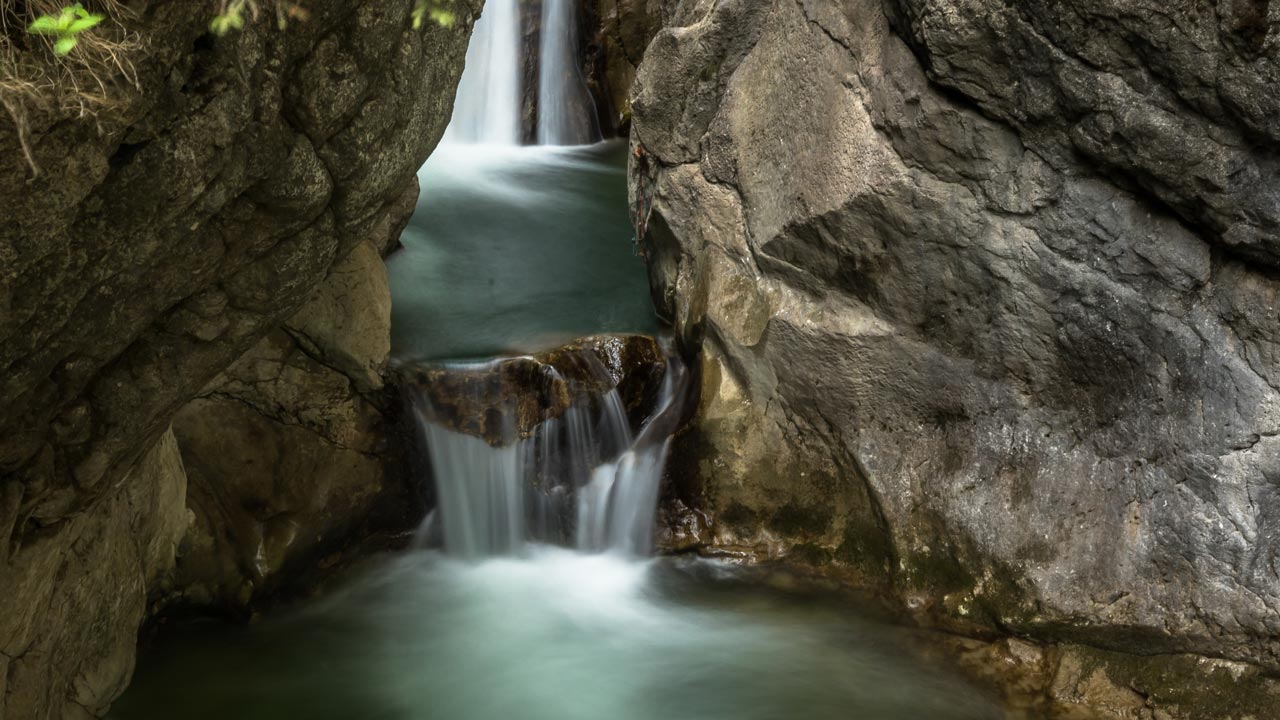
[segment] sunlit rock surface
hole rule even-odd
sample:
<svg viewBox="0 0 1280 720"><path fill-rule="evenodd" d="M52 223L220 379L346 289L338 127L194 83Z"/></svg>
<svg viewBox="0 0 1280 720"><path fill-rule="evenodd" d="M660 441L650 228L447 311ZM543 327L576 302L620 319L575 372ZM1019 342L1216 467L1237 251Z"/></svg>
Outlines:
<svg viewBox="0 0 1280 720"><path fill-rule="evenodd" d="M1276 249L1280 146L1274 104L1280 96L1280 6L1246 2L1172 9L1158 2L1081 2L1042 8L1017 3L862 0L840 3L777 2L668 3L668 25L648 48L633 91L632 201L659 304L689 345L702 348L702 399L697 421L676 452L683 503L712 517L703 544L756 557L783 555L846 569L956 627L989 628L1137 653L1198 653L1280 669L1280 495L1280 323Z"/></svg>

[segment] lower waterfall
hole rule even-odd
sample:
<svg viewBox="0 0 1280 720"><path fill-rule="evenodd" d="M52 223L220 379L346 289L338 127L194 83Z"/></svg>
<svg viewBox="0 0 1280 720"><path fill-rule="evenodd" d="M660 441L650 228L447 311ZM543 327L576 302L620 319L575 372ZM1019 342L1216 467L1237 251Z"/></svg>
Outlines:
<svg viewBox="0 0 1280 720"><path fill-rule="evenodd" d="M487 439L449 429L432 420L431 400L425 392L412 398L416 419L426 447L438 503L420 533L426 539L439 534L448 553L471 558L520 552L530 542L567 545L583 551L613 551L644 556L653 549L654 518L663 468L686 391L685 370L675 352L667 352L661 384L638 427L633 428L617 388L593 393L578 387L562 415L544 420L522 438L512 421L515 398L501 397L502 386L491 391L495 396L475 398L479 405L506 420L498 423L497 437ZM491 373L491 363L445 365L442 373ZM590 352L580 351L574 359L600 378L608 372Z"/></svg>

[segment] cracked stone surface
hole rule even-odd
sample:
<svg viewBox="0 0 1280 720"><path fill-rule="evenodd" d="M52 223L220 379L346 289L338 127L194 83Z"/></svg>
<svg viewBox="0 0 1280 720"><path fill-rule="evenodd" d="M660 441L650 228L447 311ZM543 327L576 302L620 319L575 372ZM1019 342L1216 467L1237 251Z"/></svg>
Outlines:
<svg viewBox="0 0 1280 720"><path fill-rule="evenodd" d="M99 716L129 674L137 629L153 584L128 549L151 540L167 521L138 510L128 529L116 499L179 411L234 361L298 311L335 265L363 242L386 242L419 167L444 130L478 2L463 2L455 27L411 30L408 2L325 0L308 3L310 18L281 32L268 20L217 40L208 35L209 9L177 0L134 3L127 24L149 41L133 58L139 87L117 87L119 106L97 118L31 113L29 143L39 175L27 168L12 119L0 112L0 368L0 649L5 657L0 697L0 716L10 718ZM318 354L321 362L351 373L357 386L376 383L368 357ZM292 338L305 338L309 349L328 346L322 332L300 320ZM39 582L50 574L60 578L51 596Z"/></svg>
<svg viewBox="0 0 1280 720"><path fill-rule="evenodd" d="M648 47L633 90L632 208L649 262L655 301L703 360L701 408L674 461L683 503L715 518L703 542L723 552L796 558L846 569L953 628L1002 631L1132 653L1192 653L1280 669L1280 278L1276 273L1280 183L1280 5L1263 1L1171 6L1158 2L999 3L988 0L704 1L667 2L667 25Z"/></svg>
<svg viewBox="0 0 1280 720"><path fill-rule="evenodd" d="M179 549L173 594L164 601L234 613L244 612L255 599L307 573L327 552L339 550L385 517L413 507L414 490L386 444L393 431L381 374L390 353L390 298L385 268L378 250L366 241L337 263L297 313L244 354L177 414L173 423L188 477L188 503L195 520Z"/></svg>
<svg viewBox="0 0 1280 720"><path fill-rule="evenodd" d="M128 682L133 671L137 629L144 617L148 594L164 584L174 564L176 546L190 525L185 502L186 479L174 435L168 430L93 511L72 517L57 535L31 539L13 556L3 592L4 611L0 613L0 680L5 718L99 718Z"/></svg>

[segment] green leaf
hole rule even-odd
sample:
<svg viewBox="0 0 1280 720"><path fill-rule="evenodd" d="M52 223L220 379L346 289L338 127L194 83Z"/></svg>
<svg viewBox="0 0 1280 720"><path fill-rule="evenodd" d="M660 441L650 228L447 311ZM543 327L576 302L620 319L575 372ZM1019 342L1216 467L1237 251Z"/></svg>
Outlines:
<svg viewBox="0 0 1280 720"><path fill-rule="evenodd" d="M54 47L54 51L57 55L64 56L70 53L70 51L77 45L77 39L73 36L65 36L59 38Z"/></svg>
<svg viewBox="0 0 1280 720"><path fill-rule="evenodd" d="M98 14L89 14L71 23L67 30L70 33L77 34L93 27L99 24L105 20L105 16Z"/></svg>
<svg viewBox="0 0 1280 720"><path fill-rule="evenodd" d="M244 22L243 18L239 11L234 9L223 14L216 16L210 24L210 30L216 35L222 36L231 31L243 28Z"/></svg>
<svg viewBox="0 0 1280 720"><path fill-rule="evenodd" d="M35 34L59 34L59 29L57 19L51 16L46 15L38 18L29 25L28 32Z"/></svg>
<svg viewBox="0 0 1280 720"><path fill-rule="evenodd" d="M441 8L433 8L430 12L431 19L442 27L447 28L452 27L456 19L454 13L448 10Z"/></svg>

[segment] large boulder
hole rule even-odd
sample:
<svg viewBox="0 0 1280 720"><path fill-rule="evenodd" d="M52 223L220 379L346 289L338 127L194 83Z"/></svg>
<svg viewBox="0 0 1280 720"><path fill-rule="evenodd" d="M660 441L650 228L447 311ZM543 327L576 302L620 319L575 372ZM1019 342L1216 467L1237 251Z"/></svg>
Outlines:
<svg viewBox="0 0 1280 720"><path fill-rule="evenodd" d="M180 547L174 595L166 601L241 613L266 592L312 580L317 564L329 562L329 555L367 537L373 530L411 527L415 493L404 463L388 447L395 428L381 374L389 355L390 297L382 258L370 243L363 243L339 262L300 310L236 361L175 416L174 427L188 476L188 501L195 523Z"/></svg>
<svg viewBox="0 0 1280 720"><path fill-rule="evenodd" d="M682 502L713 517L704 544L757 558L785 555L842 569L957 628L1008 632L1132 653L1196 653L1280 671L1280 285L1275 272L1280 155L1274 104L1280 96L1280 6L1241 2L1173 9L1160 2L1003 3L990 0L855 0L844 2L668 2L668 25L648 47L633 91L632 201L658 304L690 347L703 351L699 415L676 451Z"/></svg>
<svg viewBox="0 0 1280 720"><path fill-rule="evenodd" d="M0 499L0 658L4 658L0 716L17 719L98 714L120 687L132 654L132 638L145 609L149 572L131 557L187 518L186 509L143 511L134 523L114 499L183 406L284 319L294 315L337 263L363 242L383 242L400 216L417 171L446 125L478 1L459 4L456 26L411 29L410 2L327 0L306 3L309 17L282 30L266 16L220 39L208 33L213 6L178 0L152 2L109 5L115 14L63 62L21 32L33 3L5 4L4 60L43 58L66 92L40 104L8 82L0 90L0 215ZM12 590L41 584L46 572L59 573L52 595ZM371 368L349 370L371 383Z"/></svg>

